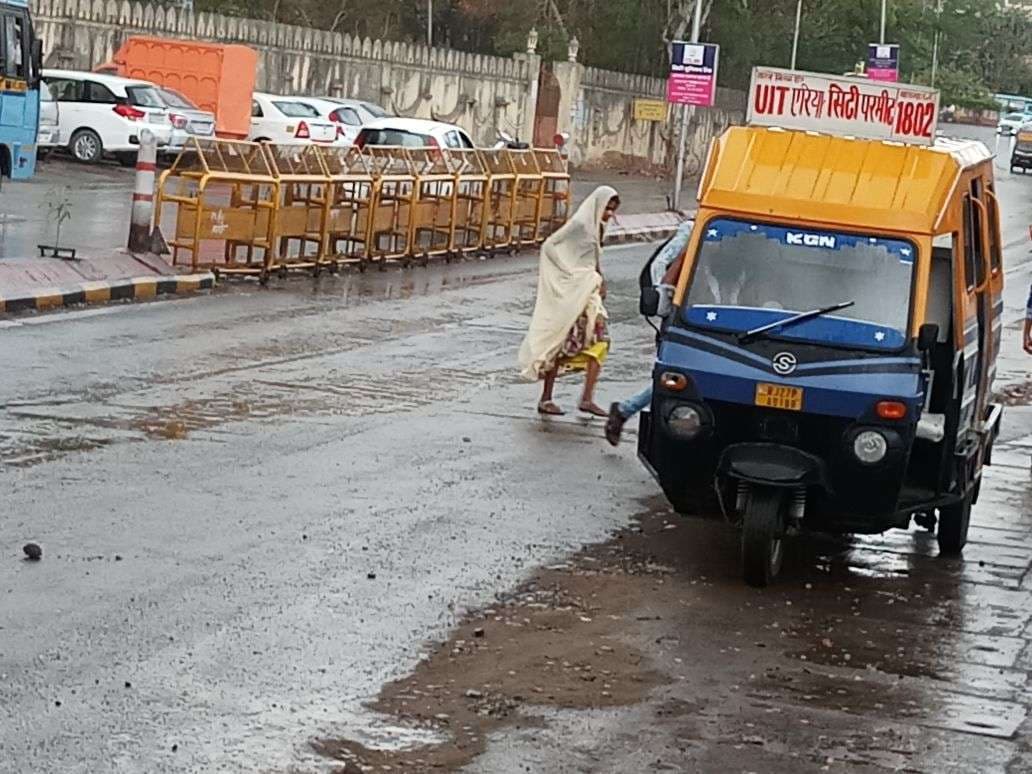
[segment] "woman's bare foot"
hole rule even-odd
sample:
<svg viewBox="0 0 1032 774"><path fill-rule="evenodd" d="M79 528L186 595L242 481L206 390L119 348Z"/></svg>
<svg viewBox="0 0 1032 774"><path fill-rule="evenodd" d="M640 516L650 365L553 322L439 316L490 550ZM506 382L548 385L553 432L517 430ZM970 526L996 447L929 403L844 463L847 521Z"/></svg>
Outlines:
<svg viewBox="0 0 1032 774"><path fill-rule="evenodd" d="M559 406L552 401L543 401L539 403L537 409L538 413L543 415L560 416L564 415L565 413Z"/></svg>
<svg viewBox="0 0 1032 774"><path fill-rule="evenodd" d="M581 412L587 413L597 417L608 417L608 412L593 402L588 403L584 402L581 402L578 407Z"/></svg>

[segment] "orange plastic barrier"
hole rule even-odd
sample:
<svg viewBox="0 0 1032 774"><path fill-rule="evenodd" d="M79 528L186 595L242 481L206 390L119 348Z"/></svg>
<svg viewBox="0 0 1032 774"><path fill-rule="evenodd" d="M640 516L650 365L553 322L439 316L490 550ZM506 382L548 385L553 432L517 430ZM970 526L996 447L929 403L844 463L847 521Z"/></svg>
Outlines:
<svg viewBox="0 0 1032 774"><path fill-rule="evenodd" d="M194 272L203 266L225 274L248 274L265 276L266 254L271 246L273 217L277 202L277 185L264 150L259 144L233 141L204 141L191 139L187 148L161 176L155 201L156 227L160 228L165 209L172 204L177 208L173 236L167 243L171 249L173 265L182 265L185 252Z"/></svg>
<svg viewBox="0 0 1032 774"><path fill-rule="evenodd" d="M156 200L156 227L175 218L170 245L174 265L189 262L192 269L209 268L221 274L250 274L264 281L271 275L293 269L319 270L355 263L361 270L372 264L427 262L434 257L450 259L476 253L496 254L539 243L566 220L570 202L570 183L564 160L554 151L528 151L382 147L340 148L305 145L271 145L233 141L192 139L189 146L160 178Z"/></svg>

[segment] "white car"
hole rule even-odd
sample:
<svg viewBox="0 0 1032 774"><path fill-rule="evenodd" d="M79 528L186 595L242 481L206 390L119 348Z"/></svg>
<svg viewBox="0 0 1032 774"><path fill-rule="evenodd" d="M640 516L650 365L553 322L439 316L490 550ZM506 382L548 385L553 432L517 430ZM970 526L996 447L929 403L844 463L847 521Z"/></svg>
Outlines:
<svg viewBox="0 0 1032 774"><path fill-rule="evenodd" d="M252 116L249 140L277 144L300 144L317 143L327 145L333 144L337 139L337 130L334 124L322 116L316 108L295 98L255 92L252 97Z"/></svg>
<svg viewBox="0 0 1032 774"><path fill-rule="evenodd" d="M215 129L215 116L211 112L200 109L186 97L174 89L162 86L156 86L157 92L170 113L170 119L173 126L173 134L172 145L183 145L190 136L205 138L213 137Z"/></svg>
<svg viewBox="0 0 1032 774"><path fill-rule="evenodd" d="M363 124L389 115L371 103L323 98L297 96L289 98L317 109L320 116L332 122L335 126L338 144L351 145L356 138ZM374 109L379 115L374 114Z"/></svg>
<svg viewBox="0 0 1032 774"><path fill-rule="evenodd" d="M327 102L331 102L351 110L362 124L384 118L392 117L394 115L379 105L367 101L334 97L321 97L321 99Z"/></svg>
<svg viewBox="0 0 1032 774"><path fill-rule="evenodd" d="M997 133L1006 136L1016 134L1022 125L1032 120L1032 115L1024 113L1015 112L1006 114L999 119L997 129Z"/></svg>
<svg viewBox="0 0 1032 774"><path fill-rule="evenodd" d="M338 125L338 135L349 144L353 143L361 127L366 124L377 120L392 117L390 113L380 106L367 101L328 97L318 98L334 108L327 116Z"/></svg>
<svg viewBox="0 0 1032 774"><path fill-rule="evenodd" d="M38 154L42 157L52 149L60 144L61 138L59 124L59 118L60 114L58 105L45 82L40 82L40 97L39 120L37 139Z"/></svg>
<svg viewBox="0 0 1032 774"><path fill-rule="evenodd" d="M168 111L152 83L89 72L44 69L42 75L54 98L59 104L59 130L61 139L76 160L86 163L100 162L106 154L114 155L119 162L128 166L134 164L140 141L140 133L147 128L157 137L159 152L174 152L179 150L171 146L172 126Z"/></svg>
<svg viewBox="0 0 1032 774"><path fill-rule="evenodd" d="M452 124L422 119L396 118L386 118L364 124L354 143L359 147L374 146L431 147L459 149L477 147L462 128Z"/></svg>

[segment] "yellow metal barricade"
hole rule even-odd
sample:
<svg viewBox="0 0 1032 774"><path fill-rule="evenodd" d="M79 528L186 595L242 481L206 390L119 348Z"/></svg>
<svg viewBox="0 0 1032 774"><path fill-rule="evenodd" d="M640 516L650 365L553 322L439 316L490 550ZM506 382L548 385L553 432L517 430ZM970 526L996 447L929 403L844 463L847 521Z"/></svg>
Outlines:
<svg viewBox="0 0 1032 774"><path fill-rule="evenodd" d="M542 203L543 180L539 170L534 152L529 150L508 150L515 175L514 211L513 220L512 243L514 247L523 247L536 244L538 240L540 214Z"/></svg>
<svg viewBox="0 0 1032 774"><path fill-rule="evenodd" d="M364 149L373 175L373 194L371 199L368 233L367 254L369 261L382 265L389 261L406 260L412 255L411 239L413 208L415 197L415 177L409 157L405 149L399 147L375 146Z"/></svg>
<svg viewBox="0 0 1032 774"><path fill-rule="evenodd" d="M224 140L200 140L193 138L171 167L161 175L155 204L156 210L155 225L160 228L162 221L174 216L175 220L171 238L166 239L172 253L172 265L182 265L184 252L193 271L204 268L227 274L250 274L264 276L266 255L271 246L272 217L276 206L276 184L266 156L259 144Z"/></svg>
<svg viewBox="0 0 1032 774"><path fill-rule="evenodd" d="M567 162L558 149L539 149L534 149L539 171L542 177L542 189L541 206L539 214L537 241L542 241L566 222L569 216L571 194L570 179Z"/></svg>
<svg viewBox="0 0 1032 774"><path fill-rule="evenodd" d="M486 169L484 160L478 151L471 149L455 149L447 152L456 176L456 198L452 231L452 249L454 253L463 254L479 251L483 243L483 232L488 201L489 176Z"/></svg>
<svg viewBox="0 0 1032 774"><path fill-rule="evenodd" d="M264 148L277 186L277 195L272 234L272 249L267 253L266 272L284 272L288 269L318 269L323 256L324 240L327 219L329 178L319 155L319 149L313 145L279 145L265 144Z"/></svg>
<svg viewBox="0 0 1032 774"><path fill-rule="evenodd" d="M516 177L509 151L492 149L480 151L488 176L487 205L485 209L482 233L482 246L484 250L493 255L496 251L508 249L513 242L513 222L515 213Z"/></svg>
<svg viewBox="0 0 1032 774"><path fill-rule="evenodd" d="M407 150L415 182L415 193L410 241L412 254L426 264L430 257L439 256L450 257L453 247L453 228L455 219L457 180L449 156L439 148L419 148Z"/></svg>
<svg viewBox="0 0 1032 774"><path fill-rule="evenodd" d="M370 216L373 200L374 179L371 172L369 161L359 148L353 146L346 148L319 148L325 171L329 179L329 203L326 221L324 253L334 269L340 264L358 263L363 264L369 257L369 236Z"/></svg>

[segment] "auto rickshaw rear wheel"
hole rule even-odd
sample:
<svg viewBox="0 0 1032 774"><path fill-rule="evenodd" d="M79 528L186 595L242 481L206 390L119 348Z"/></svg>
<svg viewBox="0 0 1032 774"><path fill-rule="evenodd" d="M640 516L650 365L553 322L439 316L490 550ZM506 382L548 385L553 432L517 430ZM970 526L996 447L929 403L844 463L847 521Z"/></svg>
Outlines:
<svg viewBox="0 0 1032 774"><path fill-rule="evenodd" d="M746 583L755 587L767 587L780 571L783 557L784 518L783 513L786 499L784 490L768 487L754 487L750 492L742 523L742 569Z"/></svg>
<svg viewBox="0 0 1032 774"><path fill-rule="evenodd" d="M974 497L974 490L972 487L961 500L951 505L940 508L937 532L937 541L941 555L957 555L961 553L967 542L970 520L970 514Z"/></svg>

